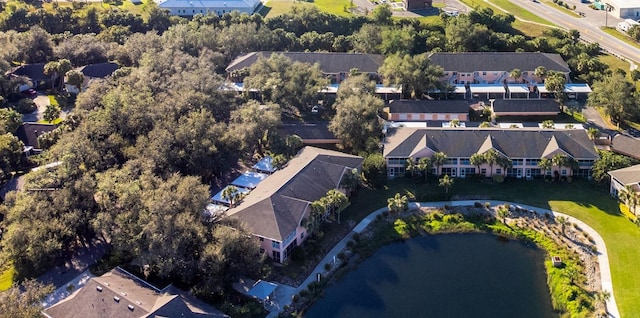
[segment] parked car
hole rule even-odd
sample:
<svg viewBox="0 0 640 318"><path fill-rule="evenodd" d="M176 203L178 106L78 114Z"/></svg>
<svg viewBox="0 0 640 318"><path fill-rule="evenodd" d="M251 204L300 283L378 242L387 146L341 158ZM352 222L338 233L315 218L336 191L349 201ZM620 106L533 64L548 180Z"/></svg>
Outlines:
<svg viewBox="0 0 640 318"><path fill-rule="evenodd" d="M37 95L37 91L31 88L26 90L25 90L20 93L24 95L22 96L31 97L35 97Z"/></svg>

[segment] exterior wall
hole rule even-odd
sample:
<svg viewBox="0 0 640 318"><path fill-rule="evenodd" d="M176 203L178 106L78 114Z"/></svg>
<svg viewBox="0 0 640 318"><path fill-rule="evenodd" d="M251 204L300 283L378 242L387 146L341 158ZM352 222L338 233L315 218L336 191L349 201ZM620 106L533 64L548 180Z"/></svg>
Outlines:
<svg viewBox="0 0 640 318"><path fill-rule="evenodd" d="M611 10L612 15L613 15L619 18L636 18L636 19L640 18L640 6L633 8L621 8L613 7L612 12Z"/></svg>
<svg viewBox="0 0 640 318"><path fill-rule="evenodd" d="M493 165L493 176L498 175L509 176L519 178L528 178L543 175L545 172L536 164L541 158L511 158L514 166L508 171L497 165ZM440 171L435 171L436 167L432 167L437 174L446 173L453 177L459 177L463 178L472 174L480 174L486 177L491 177L492 168L487 164L481 165L479 172L477 166L473 165L469 162L470 158L448 158L457 160L455 164L445 164L440 167ZM404 176L406 158L385 158L387 165L387 176L391 178L399 176ZM548 175L554 175L557 170L559 176L574 176L574 171L568 167L561 167L553 166L550 170L545 173ZM583 170L588 170L590 176L590 172L593 162L584 162L579 165L578 171ZM420 157L416 154L416 158Z"/></svg>
<svg viewBox="0 0 640 318"><path fill-rule="evenodd" d="M292 249L293 247L301 245L307 237L307 230L303 227L299 226L296 230L295 235L289 241L285 241L285 245L281 242L269 239L256 236L260 246L260 251L264 253L275 261L282 263L288 258L289 254L287 253L287 249Z"/></svg>
<svg viewBox="0 0 640 318"><path fill-rule="evenodd" d="M235 11L242 13L252 14L255 8L239 7L223 7L225 8L217 7L195 7L191 6L187 7L177 7L165 8L160 5L160 8L169 10L170 14L174 15L183 16L193 16L197 14L201 14L205 15L209 13L216 13L217 15L221 15Z"/></svg>
<svg viewBox="0 0 640 318"><path fill-rule="evenodd" d="M610 188L610 194L614 197L618 198L618 194L623 188L624 190L624 184L623 184L615 178L611 177Z"/></svg>
<svg viewBox="0 0 640 318"><path fill-rule="evenodd" d="M559 110L556 112L493 112L495 116L553 116L557 115L561 112Z"/></svg>
<svg viewBox="0 0 640 318"><path fill-rule="evenodd" d="M535 70L527 71L521 70L522 76L515 80L508 75L511 70L505 71L484 71L464 72L460 72L448 70L445 70L445 74L441 79L442 81L462 84L463 83L472 83L484 81L485 84L501 84L505 80L509 83L521 83L531 81L538 83L543 83L543 78L535 76ZM568 74L564 75L568 78Z"/></svg>
<svg viewBox="0 0 640 318"><path fill-rule="evenodd" d="M389 120L398 121L417 121L440 120L450 120L457 119L460 121L468 121L468 113L389 113Z"/></svg>

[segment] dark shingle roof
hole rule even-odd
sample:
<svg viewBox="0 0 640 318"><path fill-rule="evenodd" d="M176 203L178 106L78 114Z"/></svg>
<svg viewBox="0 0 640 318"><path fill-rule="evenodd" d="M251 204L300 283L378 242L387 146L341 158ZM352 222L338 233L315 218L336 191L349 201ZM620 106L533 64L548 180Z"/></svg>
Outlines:
<svg viewBox="0 0 640 318"><path fill-rule="evenodd" d="M87 65L82 67L78 69L85 77L96 78L103 78L109 76L119 68L118 64L111 62L107 62L103 63L100 63Z"/></svg>
<svg viewBox="0 0 640 318"><path fill-rule="evenodd" d="M469 113L469 103L463 100L394 100L389 105L389 112L392 113Z"/></svg>
<svg viewBox="0 0 640 318"><path fill-rule="evenodd" d="M493 102L493 111L497 113L510 113L508 112L517 113L521 113L528 112L532 113L549 112L553 112L560 113L560 105L554 100L549 99L535 100L522 100L502 99L498 99Z"/></svg>
<svg viewBox="0 0 640 318"><path fill-rule="evenodd" d="M194 299L180 290L170 287L164 290L160 290L133 276L118 267L100 277L94 277L79 291L66 299L46 309L44 313L50 317L80 318L103 317L112 318L165 317L228 317L214 308Z"/></svg>
<svg viewBox="0 0 640 318"><path fill-rule="evenodd" d="M312 64L318 63L321 70L325 73L333 73L348 72L354 68L364 73L377 73L384 60L384 56L375 54L351 53L311 52L279 52L263 51L261 52L254 52L238 57L227 67L226 71L230 72L247 68L254 64L260 57L268 58L273 54L281 54L295 62L295 61Z"/></svg>
<svg viewBox="0 0 640 318"><path fill-rule="evenodd" d="M577 159L596 159L598 155L593 143L588 137L586 131L580 129L564 130L549 130L529 129L507 130L485 128L481 129L426 129L406 128L402 127L392 131L385 140L384 157L408 157L417 150L427 148L435 152L443 152L450 157L467 158L480 151L490 137L492 147L511 158L540 158L545 154L551 154L561 151ZM551 146L557 149L550 149Z"/></svg>
<svg viewBox="0 0 640 318"><path fill-rule="evenodd" d="M620 134L614 136L610 147L612 151L628 156L640 159L640 139L635 138Z"/></svg>
<svg viewBox="0 0 640 318"><path fill-rule="evenodd" d="M25 146L31 146L37 149L39 148L39 146L37 138L44 133L54 130L58 126L51 124L29 123L25 123L16 130L16 136L23 142Z"/></svg>
<svg viewBox="0 0 640 318"><path fill-rule="evenodd" d="M44 69L45 63L37 63L35 64L28 64L22 65L14 69L12 73L14 75L27 77L34 81L39 81L49 79L50 77L44 74Z"/></svg>
<svg viewBox="0 0 640 318"><path fill-rule="evenodd" d="M475 52L449 53L439 52L431 54L430 58L433 63L444 68L445 71L471 72L480 71L505 71L509 72L514 69L519 69L522 71L532 71L541 66L545 67L548 71L570 72L569 66L562 58L559 54L532 52Z"/></svg>
<svg viewBox="0 0 640 318"><path fill-rule="evenodd" d="M359 167L363 161L362 157L355 156L334 151L311 147L305 147L298 155L289 162L285 168L277 171L262 182L236 207L226 212L231 217L237 219L249 226L255 235L265 237L273 240L282 241L298 227L310 203L323 197L327 191L337 188L345 171Z"/></svg>

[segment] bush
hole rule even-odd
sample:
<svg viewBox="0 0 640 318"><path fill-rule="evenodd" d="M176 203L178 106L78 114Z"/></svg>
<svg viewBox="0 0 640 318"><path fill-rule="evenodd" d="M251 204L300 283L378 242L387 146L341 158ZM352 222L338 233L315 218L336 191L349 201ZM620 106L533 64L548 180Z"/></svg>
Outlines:
<svg viewBox="0 0 640 318"><path fill-rule="evenodd" d="M476 201L475 203L474 201L474 207L477 208L481 208L483 207L482 203Z"/></svg>
<svg viewBox="0 0 640 318"><path fill-rule="evenodd" d="M327 263L324 265L324 269L327 271L331 270L332 266L332 265L331 263Z"/></svg>
<svg viewBox="0 0 640 318"><path fill-rule="evenodd" d="M493 181L497 183L503 183L504 181L505 180L503 175L496 175L492 177Z"/></svg>
<svg viewBox="0 0 640 318"><path fill-rule="evenodd" d="M464 217L461 214L457 213L455 214L448 214L444 216L443 221L444 222L452 224L460 223L464 221Z"/></svg>
<svg viewBox="0 0 640 318"><path fill-rule="evenodd" d="M15 110L20 113L23 114L28 114L32 113L37 110L37 107L34 101L28 98L24 98L19 101L18 102L15 106Z"/></svg>
<svg viewBox="0 0 640 318"><path fill-rule="evenodd" d="M490 208L491 207L491 203L489 202L485 202L484 205L485 208Z"/></svg>

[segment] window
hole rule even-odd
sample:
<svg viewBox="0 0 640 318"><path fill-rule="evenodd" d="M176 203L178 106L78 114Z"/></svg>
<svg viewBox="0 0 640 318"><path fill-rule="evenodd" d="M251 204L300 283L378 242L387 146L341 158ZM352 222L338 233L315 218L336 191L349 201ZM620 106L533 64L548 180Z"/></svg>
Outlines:
<svg viewBox="0 0 640 318"><path fill-rule="evenodd" d="M487 171L486 168L482 168L481 170L481 174L483 175L487 175L486 174Z"/></svg>
<svg viewBox="0 0 640 318"><path fill-rule="evenodd" d="M522 166L524 162L524 159L512 159L512 162L513 166Z"/></svg>
<svg viewBox="0 0 640 318"><path fill-rule="evenodd" d="M280 242L276 241L272 241L272 248L279 249L280 249Z"/></svg>
<svg viewBox="0 0 640 318"><path fill-rule="evenodd" d="M533 166L537 166L540 161L540 159L527 159L526 162L527 165Z"/></svg>
<svg viewBox="0 0 640 318"><path fill-rule="evenodd" d="M562 169L561 171L561 175L566 176L567 174L567 170L566 169Z"/></svg>
<svg viewBox="0 0 640 318"><path fill-rule="evenodd" d="M487 74L486 70L485 72L484 70L482 73L483 76L486 76Z"/></svg>
<svg viewBox="0 0 640 318"><path fill-rule="evenodd" d="M305 232L301 232L300 238L302 239L300 240L304 239L305 235Z"/></svg>
<svg viewBox="0 0 640 318"><path fill-rule="evenodd" d="M259 237L259 239L261 242L265 240L264 239L263 237Z"/></svg>
<svg viewBox="0 0 640 318"><path fill-rule="evenodd" d="M278 251L272 251L272 258L277 261L280 262L280 252Z"/></svg>
<svg viewBox="0 0 640 318"><path fill-rule="evenodd" d="M498 168L496 170L496 174L500 175L501 173L502 175L502 169Z"/></svg>
<svg viewBox="0 0 640 318"><path fill-rule="evenodd" d="M471 165L470 160L470 158L460 158L460 165Z"/></svg>
<svg viewBox="0 0 640 318"><path fill-rule="evenodd" d="M260 252L261 254L265 252L266 251L262 248L260 248Z"/></svg>
<svg viewBox="0 0 640 318"><path fill-rule="evenodd" d="M458 161L458 159L456 158L447 158L444 163L444 165L457 165Z"/></svg>

